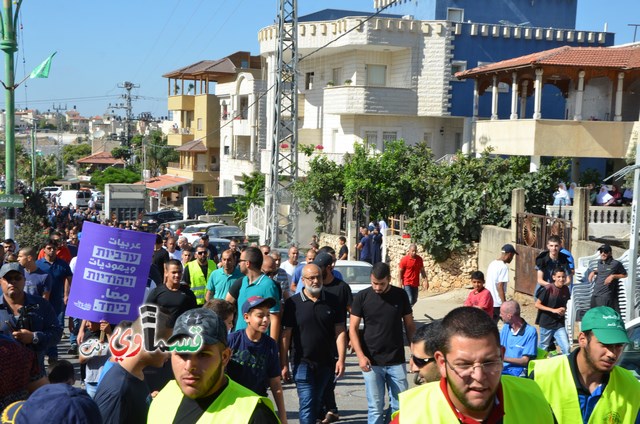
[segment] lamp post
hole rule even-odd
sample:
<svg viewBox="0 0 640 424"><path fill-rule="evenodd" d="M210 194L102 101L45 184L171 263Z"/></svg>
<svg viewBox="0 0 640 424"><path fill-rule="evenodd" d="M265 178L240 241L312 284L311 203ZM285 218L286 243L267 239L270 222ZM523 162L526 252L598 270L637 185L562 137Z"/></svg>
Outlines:
<svg viewBox="0 0 640 424"><path fill-rule="evenodd" d="M14 85L15 81L14 68L14 55L17 50L17 45L12 0L3 0L2 20L0 48L5 53L5 106L6 110L5 123L5 168L6 194L10 197L15 194L15 172L16 168L15 145L15 100ZM5 238L14 238L15 222L16 211L14 206L7 206L5 222ZM18 14L22 0L16 0L16 17Z"/></svg>

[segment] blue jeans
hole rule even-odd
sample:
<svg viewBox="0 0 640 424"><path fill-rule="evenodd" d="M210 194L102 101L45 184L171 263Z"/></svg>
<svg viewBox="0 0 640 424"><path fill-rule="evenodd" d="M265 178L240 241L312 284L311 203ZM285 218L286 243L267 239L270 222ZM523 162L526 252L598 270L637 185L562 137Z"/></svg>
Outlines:
<svg viewBox="0 0 640 424"><path fill-rule="evenodd" d="M403 286L403 287L408 296L410 303L412 306L416 303L418 299L419 289L418 287L414 287L407 285Z"/></svg>
<svg viewBox="0 0 640 424"><path fill-rule="evenodd" d="M389 366L372 366L370 372L363 372L365 384L368 407L368 424L383 424L385 421L384 407L385 403L385 386L389 388L390 399L389 401L391 413L396 412L399 408L398 396L400 392L407 390L408 387L405 363Z"/></svg>
<svg viewBox="0 0 640 424"><path fill-rule="evenodd" d="M540 327L540 334L539 349L547 350L550 343L552 337L554 337L556 343L561 349L562 353L566 355L570 353L570 345L565 327L562 327L558 329L549 329Z"/></svg>
<svg viewBox="0 0 640 424"><path fill-rule="evenodd" d="M295 365L293 375L296 385L299 402L299 420L300 424L315 424L319 416L324 391L329 381L334 376L334 369L324 365L311 365L304 362Z"/></svg>

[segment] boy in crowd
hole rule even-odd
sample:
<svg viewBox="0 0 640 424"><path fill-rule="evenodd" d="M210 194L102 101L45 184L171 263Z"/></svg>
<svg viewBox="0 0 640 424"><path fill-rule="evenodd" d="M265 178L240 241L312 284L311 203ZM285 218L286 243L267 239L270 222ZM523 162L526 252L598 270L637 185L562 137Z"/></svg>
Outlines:
<svg viewBox="0 0 640 424"><path fill-rule="evenodd" d="M552 337L565 355L570 353L570 345L565 326L565 315L567 303L570 297L570 293L569 288L565 285L566 281L566 272L564 268L555 268L552 273L553 284L548 285L544 287L536 301L535 306L538 310L536 321L540 328L540 337L539 348L547 351Z"/></svg>
<svg viewBox="0 0 640 424"><path fill-rule="evenodd" d="M473 288L464 303L464 306L476 307L485 311L491 317L493 317L493 299L491 293L484 287L485 283L484 274L480 271L476 271L471 274L471 281Z"/></svg>
<svg viewBox="0 0 640 424"><path fill-rule="evenodd" d="M252 296L243 304L242 309L243 317L248 326L244 329L233 332L228 337L228 346L232 351L232 355L227 367L227 373L231 379L262 396L267 396L266 387L270 387L278 410L278 414L282 424L287 422L280 376L278 346L276 342L265 334L270 325L270 310L275 304L276 300L269 297Z"/></svg>

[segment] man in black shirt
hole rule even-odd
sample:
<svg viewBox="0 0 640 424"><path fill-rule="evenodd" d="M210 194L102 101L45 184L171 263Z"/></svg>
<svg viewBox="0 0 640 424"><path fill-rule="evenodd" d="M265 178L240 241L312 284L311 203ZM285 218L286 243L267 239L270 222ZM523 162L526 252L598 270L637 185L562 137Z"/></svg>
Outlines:
<svg viewBox="0 0 640 424"><path fill-rule="evenodd" d="M323 281L321 269L316 264L306 264L302 270L303 291L287 299L285 303L283 322L284 327L280 356L283 378L287 380L289 372L288 366L289 362L288 352L293 340L293 376L296 384L299 401L299 416L301 424L315 424L319 416L321 400L325 388L331 379L337 379L343 375L345 366L346 342L345 319L346 311L336 296L323 288Z"/></svg>
<svg viewBox="0 0 640 424"><path fill-rule="evenodd" d="M379 262L373 266L371 273L372 286L356 294L353 301L350 318L349 333L352 346L356 353L365 382L368 405L368 424L383 424L385 417L384 411L386 384L390 393L390 408L392 413L399 409L398 394L408 388L406 375L403 330L404 325L408 339L412 341L415 330L411 306L405 290L390 285L390 269L387 263ZM358 330L362 318L365 322L362 340L359 336Z"/></svg>
<svg viewBox="0 0 640 424"><path fill-rule="evenodd" d="M565 254L560 252L562 244L560 237L556 235L551 235L547 242L547 250L542 252L536 257L535 268L537 271L537 283L534 292L534 299L538 298L543 288L553 283L552 272L559 267L565 269L567 277L566 283L571 284L571 271L569 263L569 257Z"/></svg>
<svg viewBox="0 0 640 424"><path fill-rule="evenodd" d="M199 423L278 424L278 419L268 398L259 396L225 376L224 369L232 355L227 345L227 327L214 311L203 308L197 308L188 311L181 315L176 322L169 344L177 342L184 346L201 346L197 352L183 349L172 351L171 362L175 379L168 383L158 394L152 403L146 422L156 424L169 423L192 424Z"/></svg>
<svg viewBox="0 0 640 424"><path fill-rule="evenodd" d="M350 310L353 299L352 291L349 285L345 282L335 277L333 273L334 265L334 256L327 252L321 250L312 263L321 268L323 283L323 290L327 293L333 294L338 298L341 310L345 310L345 322L346 320L346 312ZM331 378L323 394L323 406L321 415L325 416L324 422L336 422L339 418L337 404L335 398L335 389L336 381Z"/></svg>
<svg viewBox="0 0 640 424"><path fill-rule="evenodd" d="M185 285L181 284L182 274L182 265L177 259L172 259L167 262L165 280L164 284L158 286L150 292L146 300L146 303L154 304L164 308L171 317L170 326L172 326L180 315L186 311L197 307L196 297L192 291Z"/></svg>
<svg viewBox="0 0 640 424"><path fill-rule="evenodd" d="M601 258L598 262L597 269L591 272L589 276L589 281L593 282L595 277L594 289L591 300L591 308L598 306L608 306L620 313L618 301L619 279L627 277L627 272L622 264L618 261L613 259L611 245L605 244L598 248Z"/></svg>

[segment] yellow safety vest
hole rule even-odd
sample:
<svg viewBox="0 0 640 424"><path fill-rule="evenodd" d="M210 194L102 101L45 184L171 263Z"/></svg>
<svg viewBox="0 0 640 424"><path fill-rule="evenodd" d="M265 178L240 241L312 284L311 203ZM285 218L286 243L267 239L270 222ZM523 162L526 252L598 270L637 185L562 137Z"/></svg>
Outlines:
<svg viewBox="0 0 640 424"><path fill-rule="evenodd" d="M504 424L520 424L524 423L531 424L549 424L554 423L553 416L549 405L541 392L533 381L527 379L503 375L501 379L504 402ZM440 381L425 384L399 394L400 412L400 424L448 424L460 422L448 403L440 387Z"/></svg>
<svg viewBox="0 0 640 424"><path fill-rule="evenodd" d="M203 275L201 266L196 259L192 261L188 262L186 266L189 270L190 288L196 297L198 305L202 305L205 303L206 283L210 275L217 267L213 260L208 260L208 267L206 276Z"/></svg>
<svg viewBox="0 0 640 424"><path fill-rule="evenodd" d="M582 423L582 415L577 390L571 370L568 357L564 355L548 359L529 361L529 373L535 370L534 379L551 405L557 420L559 424L565 424ZM633 424L640 409L640 384L628 370L615 366L610 374L609 380L589 419L588 423L602 423Z"/></svg>
<svg viewBox="0 0 640 424"><path fill-rule="evenodd" d="M202 415L196 424L225 423L239 424L248 423L256 408L259 403L265 404L273 411L274 409L270 399L258 395L227 377L228 385ZM147 424L173 423L179 406L183 398L183 394L175 380L171 380L158 394L151 403L147 419Z"/></svg>

